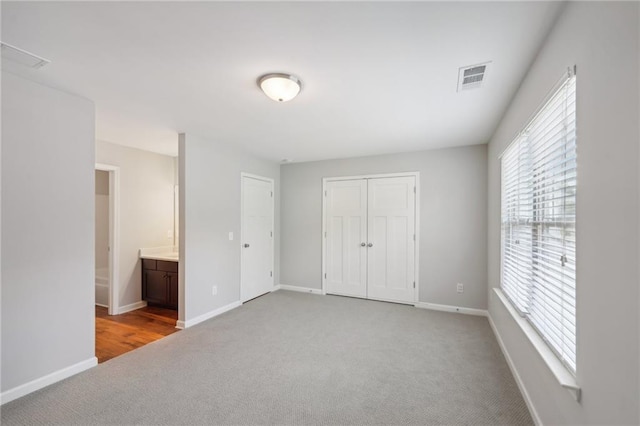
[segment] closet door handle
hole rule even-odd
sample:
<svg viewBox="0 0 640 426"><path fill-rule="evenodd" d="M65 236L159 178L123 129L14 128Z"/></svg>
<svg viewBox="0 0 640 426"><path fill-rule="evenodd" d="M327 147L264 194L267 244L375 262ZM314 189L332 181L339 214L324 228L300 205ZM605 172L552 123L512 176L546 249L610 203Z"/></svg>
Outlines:
<svg viewBox="0 0 640 426"><path fill-rule="evenodd" d="M246 243L244 245L245 248L249 248L250 246L250 244Z"/></svg>
<svg viewBox="0 0 640 426"><path fill-rule="evenodd" d="M373 247L373 243L368 243L367 247L368 246L369 247Z"/></svg>
<svg viewBox="0 0 640 426"><path fill-rule="evenodd" d="M365 241L364 243L363 241L360 245L363 247L367 246L366 245Z"/></svg>

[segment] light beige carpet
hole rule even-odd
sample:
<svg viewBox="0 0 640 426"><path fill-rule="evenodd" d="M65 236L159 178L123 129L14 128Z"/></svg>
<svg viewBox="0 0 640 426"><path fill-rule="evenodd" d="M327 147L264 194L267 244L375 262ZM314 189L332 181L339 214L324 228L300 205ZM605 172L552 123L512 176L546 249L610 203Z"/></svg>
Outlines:
<svg viewBox="0 0 640 426"><path fill-rule="evenodd" d="M402 305L331 296L320 296L284 291L279 291L257 299L223 315L114 359L85 372L2 406L2 425L180 424L185 425L241 424L330 424L513 425L533 424L530 415L491 330L486 318L430 311Z"/></svg>

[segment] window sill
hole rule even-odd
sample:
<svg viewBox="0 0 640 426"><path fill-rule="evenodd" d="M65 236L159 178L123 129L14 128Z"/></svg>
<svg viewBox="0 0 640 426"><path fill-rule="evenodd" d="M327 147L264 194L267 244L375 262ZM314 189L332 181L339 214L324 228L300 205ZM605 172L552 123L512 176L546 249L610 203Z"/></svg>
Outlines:
<svg viewBox="0 0 640 426"><path fill-rule="evenodd" d="M581 396L581 389L578 385L576 379L573 375L561 362L540 336L525 318L521 317L506 297L500 288L493 288L499 299L532 344L561 386L570 391L574 397L576 401L580 402Z"/></svg>

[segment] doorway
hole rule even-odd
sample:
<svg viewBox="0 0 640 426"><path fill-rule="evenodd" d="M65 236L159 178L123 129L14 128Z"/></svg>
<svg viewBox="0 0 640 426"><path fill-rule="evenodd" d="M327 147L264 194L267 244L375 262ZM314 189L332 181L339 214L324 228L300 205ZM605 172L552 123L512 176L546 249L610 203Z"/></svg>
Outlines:
<svg viewBox="0 0 640 426"><path fill-rule="evenodd" d="M323 179L323 293L410 304L414 304L418 299L417 291L418 227L417 201L419 173L378 175Z"/></svg>
<svg viewBox="0 0 640 426"><path fill-rule="evenodd" d="M178 315L177 311L153 306L133 307L129 305L121 306L119 298L120 229L120 167L104 164L95 164L95 264L96 268L95 279L95 353L99 364L178 331L175 327ZM127 241L122 239L125 252ZM175 209L177 205L174 200L171 207Z"/></svg>
<svg viewBox="0 0 640 426"><path fill-rule="evenodd" d="M95 169L95 234L95 248L96 252L95 275L95 303L99 306L108 307L108 315L117 315L119 308L119 256L118 236L119 228L119 167L103 164L96 164Z"/></svg>
<svg viewBox="0 0 640 426"><path fill-rule="evenodd" d="M95 174L95 305L107 308L109 307L109 282L110 278L109 261L109 172L96 169Z"/></svg>
<svg viewBox="0 0 640 426"><path fill-rule="evenodd" d="M274 179L243 173L241 177L241 300L242 303L272 291L274 286L273 268L274 262Z"/></svg>

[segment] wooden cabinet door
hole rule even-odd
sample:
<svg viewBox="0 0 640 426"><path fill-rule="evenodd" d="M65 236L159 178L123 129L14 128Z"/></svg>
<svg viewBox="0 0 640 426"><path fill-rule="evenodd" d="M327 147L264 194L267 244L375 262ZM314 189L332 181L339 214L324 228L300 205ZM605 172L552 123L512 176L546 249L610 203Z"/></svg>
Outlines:
<svg viewBox="0 0 640 426"><path fill-rule="evenodd" d="M174 309L178 309L178 273L172 272L167 273L168 297L168 302L167 304L169 308Z"/></svg>
<svg viewBox="0 0 640 426"><path fill-rule="evenodd" d="M166 279L167 272L151 270L146 270L144 273L143 298L145 300L152 305L167 305L168 300L167 283L167 277Z"/></svg>

